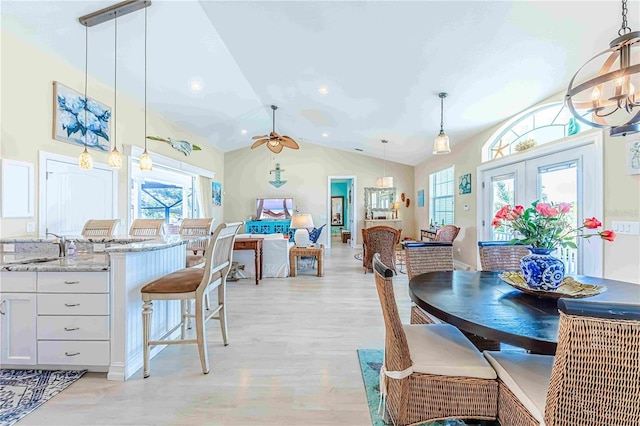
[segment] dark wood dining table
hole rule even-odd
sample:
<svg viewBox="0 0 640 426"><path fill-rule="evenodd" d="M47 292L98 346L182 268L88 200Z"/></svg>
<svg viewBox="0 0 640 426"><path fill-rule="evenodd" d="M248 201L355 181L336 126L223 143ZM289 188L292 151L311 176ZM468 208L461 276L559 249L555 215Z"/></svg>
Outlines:
<svg viewBox="0 0 640 426"><path fill-rule="evenodd" d="M426 311L466 332L542 354L554 354L556 349L559 318L557 303L558 299L539 297L521 292L505 283L499 277L500 272L460 271L432 272L416 276L409 281L409 293L413 302ZM607 290L601 294L582 300L592 300L599 303L618 302L640 305L640 285L632 283L586 276L573 276L580 283L606 286Z"/></svg>

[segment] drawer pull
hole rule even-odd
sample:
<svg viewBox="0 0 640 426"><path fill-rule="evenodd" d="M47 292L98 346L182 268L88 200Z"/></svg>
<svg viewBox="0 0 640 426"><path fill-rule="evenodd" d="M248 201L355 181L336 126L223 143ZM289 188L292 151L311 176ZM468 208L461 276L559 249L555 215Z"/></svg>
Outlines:
<svg viewBox="0 0 640 426"><path fill-rule="evenodd" d="M77 327L72 328L64 327L64 330L69 332L70 331L76 331L80 329Z"/></svg>
<svg viewBox="0 0 640 426"><path fill-rule="evenodd" d="M64 281L65 284L78 284L81 282L79 281Z"/></svg>
<svg viewBox="0 0 640 426"><path fill-rule="evenodd" d="M65 352L65 355L69 357L74 356L76 356L80 354L80 352L71 353L67 352Z"/></svg>
<svg viewBox="0 0 640 426"><path fill-rule="evenodd" d="M73 304L69 304L65 303L65 306L68 307L76 307L81 305L79 303Z"/></svg>

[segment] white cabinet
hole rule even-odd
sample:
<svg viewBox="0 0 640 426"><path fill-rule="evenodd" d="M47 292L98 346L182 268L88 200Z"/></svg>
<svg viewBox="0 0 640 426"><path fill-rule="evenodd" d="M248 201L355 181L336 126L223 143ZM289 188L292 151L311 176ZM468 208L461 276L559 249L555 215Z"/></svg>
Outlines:
<svg viewBox="0 0 640 426"><path fill-rule="evenodd" d="M24 365L35 365L37 360L36 333L36 293L0 293L0 363L3 365L7 364Z"/></svg>

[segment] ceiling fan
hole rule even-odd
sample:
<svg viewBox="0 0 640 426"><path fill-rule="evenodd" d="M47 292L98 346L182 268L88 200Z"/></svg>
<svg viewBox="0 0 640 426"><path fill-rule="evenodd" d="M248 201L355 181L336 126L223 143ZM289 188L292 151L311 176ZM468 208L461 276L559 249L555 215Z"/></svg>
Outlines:
<svg viewBox="0 0 640 426"><path fill-rule="evenodd" d="M273 112L273 131L269 135L255 136L251 138L256 141L252 144L251 149L258 147L266 143L267 148L276 154L280 153L285 146L292 149L299 149L299 145L295 140L288 136L280 135L275 131L275 113L278 107L274 105L270 105Z"/></svg>

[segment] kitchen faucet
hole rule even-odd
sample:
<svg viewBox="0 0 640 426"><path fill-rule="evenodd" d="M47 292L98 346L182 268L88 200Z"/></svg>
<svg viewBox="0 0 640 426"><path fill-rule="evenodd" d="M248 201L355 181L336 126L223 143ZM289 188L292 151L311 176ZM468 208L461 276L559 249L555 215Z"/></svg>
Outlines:
<svg viewBox="0 0 640 426"><path fill-rule="evenodd" d="M57 244L59 248L59 257L66 257L66 237L64 236L60 236L56 234L49 232L47 232L45 236L50 235L51 235L57 238L57 241L53 244Z"/></svg>

